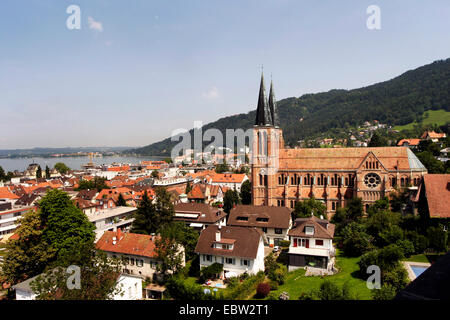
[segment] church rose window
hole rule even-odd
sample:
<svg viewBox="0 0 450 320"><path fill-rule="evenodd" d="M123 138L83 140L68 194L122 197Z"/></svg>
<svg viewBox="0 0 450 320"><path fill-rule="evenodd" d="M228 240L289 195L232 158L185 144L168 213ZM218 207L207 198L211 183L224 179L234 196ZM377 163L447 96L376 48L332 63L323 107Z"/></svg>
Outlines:
<svg viewBox="0 0 450 320"><path fill-rule="evenodd" d="M381 179L380 178L377 174L373 173L368 173L370 174L365 175L364 179L364 183L370 188L374 188L377 187L380 183Z"/></svg>

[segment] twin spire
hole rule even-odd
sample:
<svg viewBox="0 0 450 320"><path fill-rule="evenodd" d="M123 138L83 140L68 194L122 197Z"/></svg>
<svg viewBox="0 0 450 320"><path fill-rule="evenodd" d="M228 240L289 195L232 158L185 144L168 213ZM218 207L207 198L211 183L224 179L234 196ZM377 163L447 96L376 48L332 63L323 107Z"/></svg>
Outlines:
<svg viewBox="0 0 450 320"><path fill-rule="evenodd" d="M260 88L259 92L257 108L256 113L256 118L255 125L260 126L276 126L278 121L276 111L276 102L274 94L273 84L271 80L269 95L269 99L267 101L266 97L264 81L264 76L262 72L261 77Z"/></svg>

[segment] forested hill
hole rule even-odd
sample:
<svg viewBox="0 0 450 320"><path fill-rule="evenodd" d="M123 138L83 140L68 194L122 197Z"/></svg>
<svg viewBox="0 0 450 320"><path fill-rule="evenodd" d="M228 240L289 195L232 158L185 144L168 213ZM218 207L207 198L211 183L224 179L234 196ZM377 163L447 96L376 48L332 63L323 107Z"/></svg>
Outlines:
<svg viewBox="0 0 450 320"><path fill-rule="evenodd" d="M450 59L440 60L407 72L393 79L362 88L350 90L333 90L326 92L314 94L306 94L298 98L293 97L278 101L278 111L280 125L284 131L284 136L286 144L294 145L299 139L309 138L339 129L360 125L365 121L377 120L388 125L403 125L414 121L426 111L442 109L450 111ZM234 129L239 128L246 129L253 126L255 118L255 110L248 113L230 116L205 125L202 129L216 128L224 132L226 128ZM131 151L143 155L169 155L172 148L177 142L171 142L169 138L162 141ZM255 92L255 106L257 99L257 92Z"/></svg>

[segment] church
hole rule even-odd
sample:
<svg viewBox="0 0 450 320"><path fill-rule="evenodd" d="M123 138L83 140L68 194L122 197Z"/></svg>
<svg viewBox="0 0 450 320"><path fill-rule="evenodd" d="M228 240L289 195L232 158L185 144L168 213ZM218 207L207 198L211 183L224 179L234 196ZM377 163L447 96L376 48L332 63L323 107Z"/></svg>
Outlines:
<svg viewBox="0 0 450 320"><path fill-rule="evenodd" d="M263 205L293 208L297 202L313 197L326 205L328 218L332 216L338 207L345 207L348 200L358 196L362 199L365 210L376 201L386 196L395 189L418 186L423 176L427 174L427 170L410 149L406 147L315 148L301 148L295 149L285 148L282 129L278 126L276 104L273 86L271 82L268 100L266 96L263 74L262 74L258 99L255 124L253 128L252 157L251 171L252 179L252 205Z"/></svg>

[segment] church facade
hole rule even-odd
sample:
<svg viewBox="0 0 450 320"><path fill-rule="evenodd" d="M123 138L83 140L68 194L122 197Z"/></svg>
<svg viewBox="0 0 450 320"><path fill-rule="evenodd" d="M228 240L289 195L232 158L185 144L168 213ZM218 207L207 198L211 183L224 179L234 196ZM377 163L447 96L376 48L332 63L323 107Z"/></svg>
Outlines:
<svg viewBox="0 0 450 320"><path fill-rule="evenodd" d="M332 216L338 207L345 207L348 200L357 197L361 197L365 209L376 201L386 196L396 188L401 188L411 186L418 186L422 178L428 171L409 148L405 147L323 148L308 148L290 149L284 147L282 129L278 127L276 105L272 82L268 100L265 94L264 79L262 75L261 80L255 124L253 128L252 163L252 205L280 206L294 208L296 203L313 197L326 205L328 217Z"/></svg>

